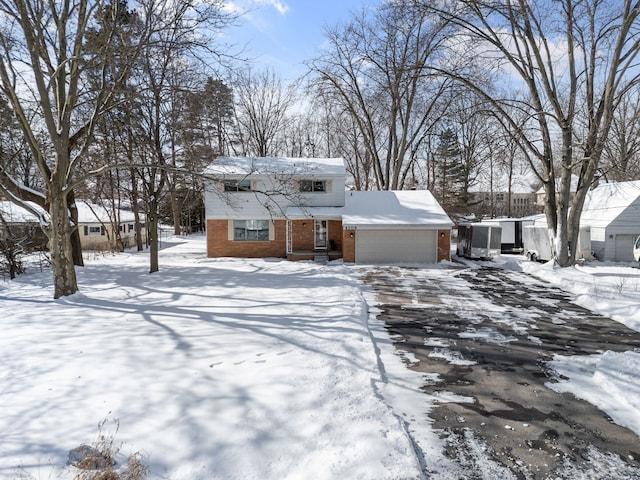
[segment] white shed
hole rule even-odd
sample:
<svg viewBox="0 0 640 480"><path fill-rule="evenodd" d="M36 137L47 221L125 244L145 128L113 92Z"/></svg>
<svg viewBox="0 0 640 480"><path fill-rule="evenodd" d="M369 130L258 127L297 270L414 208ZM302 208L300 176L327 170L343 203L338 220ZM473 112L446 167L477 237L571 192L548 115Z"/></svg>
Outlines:
<svg viewBox="0 0 640 480"><path fill-rule="evenodd" d="M581 224L591 226L591 247L597 259L604 261L634 261L633 252L633 247L636 240L640 235L640 181L633 181L602 184L589 193L585 202L581 218Z"/></svg>

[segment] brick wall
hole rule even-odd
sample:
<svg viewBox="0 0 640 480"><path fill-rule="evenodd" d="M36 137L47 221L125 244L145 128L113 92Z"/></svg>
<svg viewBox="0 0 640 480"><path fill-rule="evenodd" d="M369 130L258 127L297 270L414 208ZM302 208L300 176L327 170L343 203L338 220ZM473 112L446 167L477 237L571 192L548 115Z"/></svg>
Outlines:
<svg viewBox="0 0 640 480"><path fill-rule="evenodd" d="M450 250L451 230L438 230L438 248L437 261L450 260Z"/></svg>
<svg viewBox="0 0 640 480"><path fill-rule="evenodd" d="M331 220L328 222L329 236L329 246L331 250L341 251L343 243L343 237L342 220Z"/></svg>
<svg viewBox="0 0 640 480"><path fill-rule="evenodd" d="M342 230L342 243L343 261L350 263L355 263L355 247L357 231L355 230Z"/></svg>
<svg viewBox="0 0 640 480"><path fill-rule="evenodd" d="M278 220L274 222L275 236L273 241L232 241L228 240L228 220L207 220L207 256L211 258L218 257L245 257L252 258L275 257L286 258L286 221Z"/></svg>
<svg viewBox="0 0 640 480"><path fill-rule="evenodd" d="M294 251L299 250L308 250L312 251L314 248L314 224L313 220L296 220L292 222L292 247Z"/></svg>

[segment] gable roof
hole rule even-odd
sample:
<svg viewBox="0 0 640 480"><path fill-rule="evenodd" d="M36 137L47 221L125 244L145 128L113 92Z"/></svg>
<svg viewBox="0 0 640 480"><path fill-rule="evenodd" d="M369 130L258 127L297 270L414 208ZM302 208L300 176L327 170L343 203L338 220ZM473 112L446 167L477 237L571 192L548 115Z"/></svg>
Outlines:
<svg viewBox="0 0 640 480"><path fill-rule="evenodd" d="M280 157L218 157L204 170L203 174L212 176L283 175L345 175L346 171L343 158L302 158Z"/></svg>
<svg viewBox="0 0 640 480"><path fill-rule="evenodd" d="M628 207L635 203L640 209L640 181L631 181L629 182L618 182L601 184L587 194L581 217L581 223L588 224L593 227L603 227L608 225L621 215Z"/></svg>
<svg viewBox="0 0 640 480"><path fill-rule="evenodd" d="M386 227L421 227L450 228L453 223L429 190L409 190L407 191L354 191L346 193L345 206L342 212L343 226L370 229Z"/></svg>
<svg viewBox="0 0 640 480"><path fill-rule="evenodd" d="M82 201L76 201L76 207L78 211L78 223L82 224L111 223L113 216L113 210L110 208L108 209L102 206L90 202ZM120 223L131 223L135 221L135 215L131 210L119 209L119 219ZM142 220L144 216L140 214Z"/></svg>

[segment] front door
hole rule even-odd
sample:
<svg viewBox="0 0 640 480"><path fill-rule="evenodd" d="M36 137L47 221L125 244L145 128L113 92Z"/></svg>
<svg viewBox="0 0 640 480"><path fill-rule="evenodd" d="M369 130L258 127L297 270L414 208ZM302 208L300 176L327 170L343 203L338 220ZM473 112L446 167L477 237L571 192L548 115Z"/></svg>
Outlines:
<svg viewBox="0 0 640 480"><path fill-rule="evenodd" d="M321 250L327 250L328 228L328 220L314 220L314 249Z"/></svg>

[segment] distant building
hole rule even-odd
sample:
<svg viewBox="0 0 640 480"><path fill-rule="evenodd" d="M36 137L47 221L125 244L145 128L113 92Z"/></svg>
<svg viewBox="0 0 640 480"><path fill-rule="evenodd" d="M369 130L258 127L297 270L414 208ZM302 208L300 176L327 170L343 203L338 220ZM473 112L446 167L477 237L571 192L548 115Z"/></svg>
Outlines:
<svg viewBox="0 0 640 480"><path fill-rule="evenodd" d="M495 178L493 182L481 181L470 190L470 199L469 204L471 209L470 213L474 214L479 218L491 218L506 217L517 218L540 213L545 206L538 203L537 186L533 180L533 175L520 175L512 177L511 189L508 188L508 181L504 178Z"/></svg>

